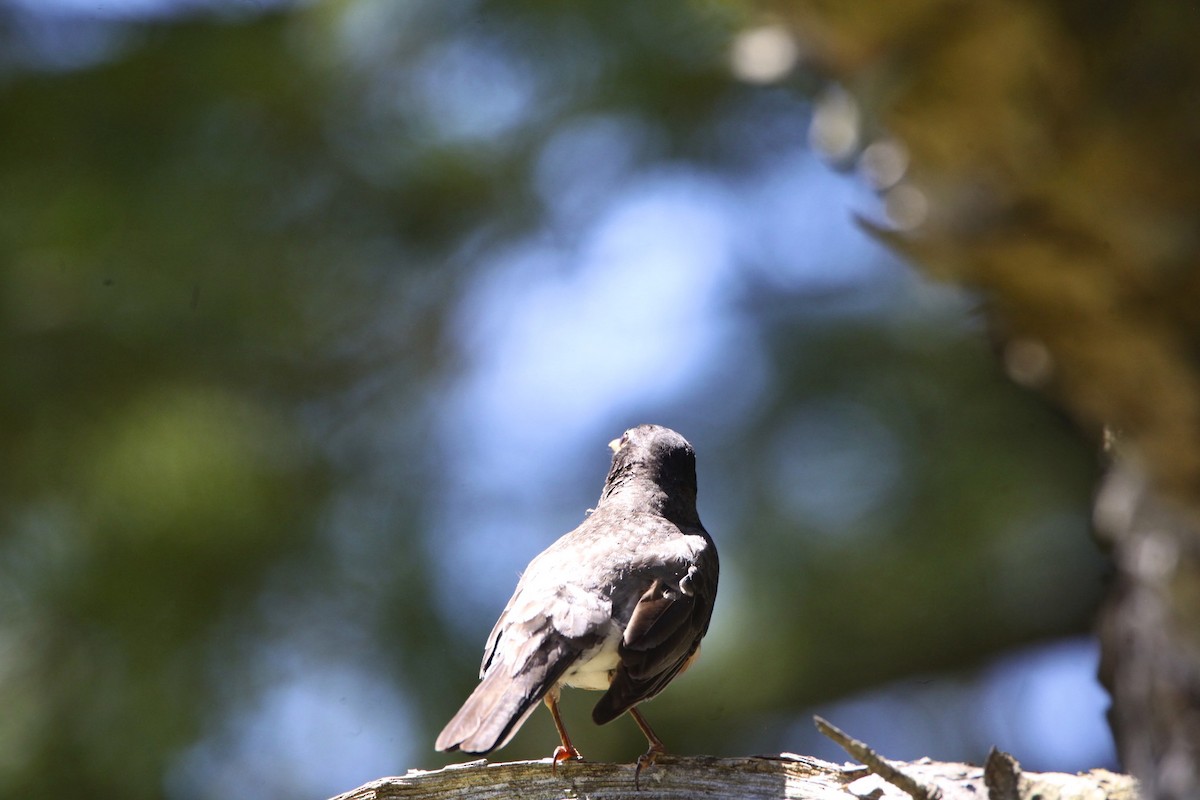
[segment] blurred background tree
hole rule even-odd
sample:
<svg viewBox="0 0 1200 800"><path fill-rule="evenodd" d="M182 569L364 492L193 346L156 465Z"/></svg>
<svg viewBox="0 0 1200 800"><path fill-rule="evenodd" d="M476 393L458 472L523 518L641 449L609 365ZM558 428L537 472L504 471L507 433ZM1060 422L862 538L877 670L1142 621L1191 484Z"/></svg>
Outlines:
<svg viewBox="0 0 1200 800"><path fill-rule="evenodd" d="M0 796L55 797L64 781L93 798L191 798L327 796L379 776L457 759L431 751L433 736L473 685L483 639L527 559L583 517L607 472L607 441L634 423L655 420L684 432L699 451L701 513L723 552L721 596L703 660L646 712L672 750L732 754L789 750L841 758L810 730L814 709L893 756L980 760L995 743L1035 770L1113 766L1091 630L1106 567L1087 531L1097 458L1075 425L1004 374L1028 377L1029 360L994 359L979 296L922 280L853 224L856 213L894 230L919 223L912 204L875 196L904 149L867 149L855 100L794 66L796 41L740 3L341 0L300 4L224 0L0 1L0 403L5 415L0 496ZM632 760L643 746L630 722L591 727L589 694L563 700L578 745L591 759ZM537 714L501 757L543 757L556 741L549 720ZM821 157L864 169L839 175Z"/></svg>
<svg viewBox="0 0 1200 800"><path fill-rule="evenodd" d="M1200 247L1195 233L1200 194L1195 154L1200 135L1194 100L1200 88L1200 64L1190 50L1200 29L1200 6L1165 2L1106 6L1075 2L954 2L834 4L819 2L769 4L800 41L810 67L836 78L846 96L825 104L822 144L841 158L857 158L877 176L887 204L906 231L884 235L930 272L979 289L987 297L1002 357L1015 379L1051 395L1097 447L1103 442L1113 463L1095 500L1095 525L1111 551L1117 574L1101 616L1104 683L1114 693L1111 720L1124 766L1141 779L1145 798L1187 800L1200 796L1200 361Z"/></svg>

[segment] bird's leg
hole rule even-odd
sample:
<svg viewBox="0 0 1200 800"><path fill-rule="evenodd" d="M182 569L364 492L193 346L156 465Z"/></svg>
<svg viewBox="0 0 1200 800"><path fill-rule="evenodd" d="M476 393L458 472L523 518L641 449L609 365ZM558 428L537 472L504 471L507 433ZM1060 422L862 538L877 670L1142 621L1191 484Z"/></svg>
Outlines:
<svg viewBox="0 0 1200 800"><path fill-rule="evenodd" d="M561 740L561 745L557 747L553 755L552 773L556 773L557 764L562 761L574 759L583 760L582 756L571 742L558 710L556 692L550 692L545 695L544 701L550 712Z"/></svg>
<svg viewBox="0 0 1200 800"><path fill-rule="evenodd" d="M649 749L637 759L635 773L635 789L640 791L639 777L641 770L654 764L658 756L666 752L665 746L652 729L636 707L631 707L629 713L649 742Z"/></svg>

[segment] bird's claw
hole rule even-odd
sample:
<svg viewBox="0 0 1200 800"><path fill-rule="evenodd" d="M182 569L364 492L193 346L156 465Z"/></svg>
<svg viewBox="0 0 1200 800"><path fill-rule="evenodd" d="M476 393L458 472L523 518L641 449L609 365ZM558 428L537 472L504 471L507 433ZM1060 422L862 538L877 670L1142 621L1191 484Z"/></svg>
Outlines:
<svg viewBox="0 0 1200 800"><path fill-rule="evenodd" d="M652 746L646 752L637 758L635 770L635 790L640 792L640 774L643 769L654 765L659 755L665 752L664 748Z"/></svg>
<svg viewBox="0 0 1200 800"><path fill-rule="evenodd" d="M569 760L583 760L581 753L573 747L568 748L560 745L555 750L552 759L552 774L556 774L558 763Z"/></svg>

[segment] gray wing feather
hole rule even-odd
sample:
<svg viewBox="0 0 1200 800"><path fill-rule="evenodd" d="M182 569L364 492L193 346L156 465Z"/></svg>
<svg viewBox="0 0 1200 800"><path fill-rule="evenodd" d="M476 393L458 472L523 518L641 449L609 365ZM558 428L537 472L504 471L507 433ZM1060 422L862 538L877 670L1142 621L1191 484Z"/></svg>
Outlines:
<svg viewBox="0 0 1200 800"><path fill-rule="evenodd" d="M593 722L605 724L639 703L654 697L684 668L697 650L709 624L716 592L718 566L714 549L702 554L699 564L673 585L661 579L655 579L639 598L618 648L620 662L609 689L593 709Z"/></svg>

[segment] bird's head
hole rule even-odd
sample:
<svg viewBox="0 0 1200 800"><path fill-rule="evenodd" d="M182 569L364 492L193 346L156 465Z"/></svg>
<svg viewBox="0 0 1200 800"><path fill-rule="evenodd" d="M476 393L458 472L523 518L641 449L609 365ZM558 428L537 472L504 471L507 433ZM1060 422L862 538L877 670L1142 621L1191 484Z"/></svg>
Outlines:
<svg viewBox="0 0 1200 800"><path fill-rule="evenodd" d="M620 437L608 443L614 454L611 467L601 498L602 503L612 498L631 500L642 499L662 511L672 511L676 514L694 518L697 488L695 451L685 438L673 430L659 425L643 424L629 429Z"/></svg>

